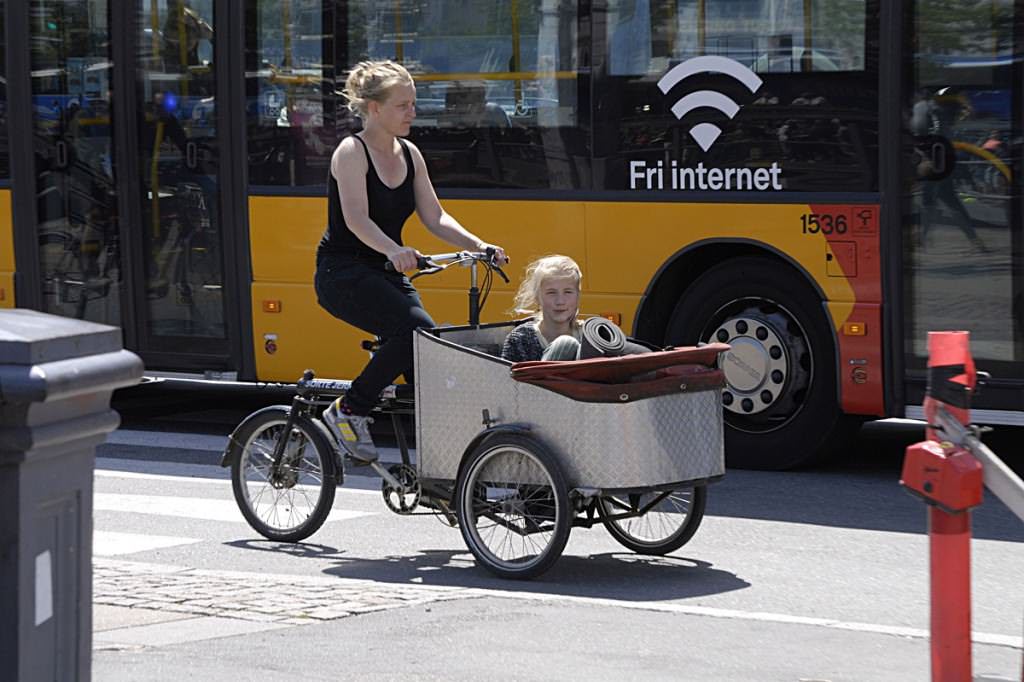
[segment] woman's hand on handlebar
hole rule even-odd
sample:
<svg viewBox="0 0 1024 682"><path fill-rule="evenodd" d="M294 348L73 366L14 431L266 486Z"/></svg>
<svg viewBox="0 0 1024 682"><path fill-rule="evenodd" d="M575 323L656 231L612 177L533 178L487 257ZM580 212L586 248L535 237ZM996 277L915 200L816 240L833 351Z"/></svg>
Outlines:
<svg viewBox="0 0 1024 682"><path fill-rule="evenodd" d="M423 257L415 248L404 246L390 253L386 254L392 266L396 272L408 272L416 269L422 261Z"/></svg>
<svg viewBox="0 0 1024 682"><path fill-rule="evenodd" d="M494 251L493 263L499 267L508 263L509 259L502 247L484 242L480 242L477 246L477 251L486 252L490 249Z"/></svg>

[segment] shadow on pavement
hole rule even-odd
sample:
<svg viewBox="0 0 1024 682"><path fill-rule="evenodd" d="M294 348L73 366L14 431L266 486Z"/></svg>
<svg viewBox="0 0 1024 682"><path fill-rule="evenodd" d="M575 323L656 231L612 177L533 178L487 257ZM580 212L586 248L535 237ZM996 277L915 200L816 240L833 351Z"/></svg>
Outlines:
<svg viewBox="0 0 1024 682"><path fill-rule="evenodd" d="M416 556L392 556L381 559L341 558L336 566L325 569L325 573L340 577L406 583L417 577L417 584L436 586L452 586L571 596L614 599L635 602L641 602L698 597L743 589L751 585L732 573L714 568L709 563L682 557L647 557L626 553L613 553L585 556L563 555L544 575L529 581L501 580L477 565L468 551L424 550Z"/></svg>
<svg viewBox="0 0 1024 682"><path fill-rule="evenodd" d="M775 521L924 534L928 531L926 505L905 492L899 484L899 474L890 477L892 485L879 485L878 476L807 472L782 475L730 470L723 481L709 487L707 515ZM1009 509L987 492L984 504L972 512L974 539L1024 542L1024 525Z"/></svg>
<svg viewBox="0 0 1024 682"><path fill-rule="evenodd" d="M717 569L707 562L683 557L651 557L625 553L607 553L588 556L562 555L551 569L538 578L527 581L501 580L477 565L468 550L423 550L408 556L396 555L373 559L353 556L341 550L322 545L301 543L293 545L259 540L225 542L229 546L251 550L276 552L336 562L323 572L336 577L428 586L446 586L610 599L634 602L660 601L713 595L749 587L750 583L727 571Z"/></svg>
<svg viewBox="0 0 1024 682"><path fill-rule="evenodd" d="M709 487L707 515L745 518L881 531L927 533L927 505L907 492L899 485L905 447L924 438L923 425L877 423L866 426L843 458L813 470L783 472L760 472L729 469L723 481ZM986 491L984 504L972 511L973 536L978 539L1024 542L1024 524L996 498ZM1024 430L1011 427L999 427L984 437L985 443L1020 474L1023 462L1018 446Z"/></svg>

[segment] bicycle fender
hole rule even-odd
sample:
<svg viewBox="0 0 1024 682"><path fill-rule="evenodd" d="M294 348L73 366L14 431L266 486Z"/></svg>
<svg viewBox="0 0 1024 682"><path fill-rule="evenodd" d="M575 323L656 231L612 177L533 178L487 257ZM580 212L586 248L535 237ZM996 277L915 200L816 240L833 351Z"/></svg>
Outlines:
<svg viewBox="0 0 1024 682"><path fill-rule="evenodd" d="M505 433L531 434L532 428L528 423L509 423L498 425L485 429L476 435L470 442L464 450L460 460L456 480L460 480L462 475L462 471L466 461L471 453L484 441L489 438Z"/></svg>
<svg viewBox="0 0 1024 682"><path fill-rule="evenodd" d="M235 428L228 437L228 442L222 455L220 465L223 469L231 466L231 465L240 454L241 450L241 444L237 440L237 435L252 421L269 412L280 412L286 417L290 411L290 407L286 405L274 405L255 411L242 420Z"/></svg>

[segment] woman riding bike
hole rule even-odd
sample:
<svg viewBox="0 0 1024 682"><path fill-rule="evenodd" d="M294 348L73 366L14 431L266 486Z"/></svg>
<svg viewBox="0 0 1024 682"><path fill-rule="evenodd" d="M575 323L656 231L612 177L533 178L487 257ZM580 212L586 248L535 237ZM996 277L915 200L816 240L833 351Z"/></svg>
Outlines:
<svg viewBox="0 0 1024 682"><path fill-rule="evenodd" d="M401 137L408 134L415 115L416 90L410 73L400 64L387 60L359 63L348 75L345 90L349 108L363 120L364 130L342 140L332 156L329 181L328 226L318 248L315 287L320 305L335 317L383 339L381 345L344 397L335 400L322 417L351 457L368 463L377 460L377 453L369 431L370 415L382 390L413 367L413 334L416 328L436 326L422 304L418 293L403 272L415 269L422 254L402 241L403 226L414 210L430 232L456 247L480 251L493 249L498 265L507 261L503 249L480 240L440 206L422 155L416 146Z"/></svg>

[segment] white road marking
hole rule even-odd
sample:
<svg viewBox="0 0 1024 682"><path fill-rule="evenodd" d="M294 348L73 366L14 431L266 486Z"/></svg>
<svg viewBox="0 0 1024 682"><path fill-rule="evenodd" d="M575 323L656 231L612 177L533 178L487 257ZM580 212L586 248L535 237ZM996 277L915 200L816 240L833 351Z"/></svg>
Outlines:
<svg viewBox="0 0 1024 682"><path fill-rule="evenodd" d="M94 493L94 508L98 511L112 511L216 521L246 523L236 504L233 500L186 497L125 494L115 493ZM372 512L333 509L326 522L352 519L373 514Z"/></svg>
<svg viewBox="0 0 1024 682"><path fill-rule="evenodd" d="M96 458L96 468L93 475L97 478L133 479L186 483L213 484L228 488L231 483L229 470L217 466L141 460L128 460L112 458ZM337 493L348 493L380 495L380 489L368 490L343 486L337 489Z"/></svg>
<svg viewBox="0 0 1024 682"><path fill-rule="evenodd" d="M114 556L201 542L201 539L157 535L95 530L93 536L93 556Z"/></svg>
<svg viewBox="0 0 1024 682"><path fill-rule="evenodd" d="M662 604L638 603L612 599L511 591L483 588L468 590L483 596L492 596L539 601L554 601L571 602L599 606L606 606L740 620L813 626L922 639L928 639L931 635L927 629L869 623L850 622L833 619L799 616L781 613L757 612L669 603ZM1003 646L1024 650L1024 637L972 631L972 640L976 643Z"/></svg>

